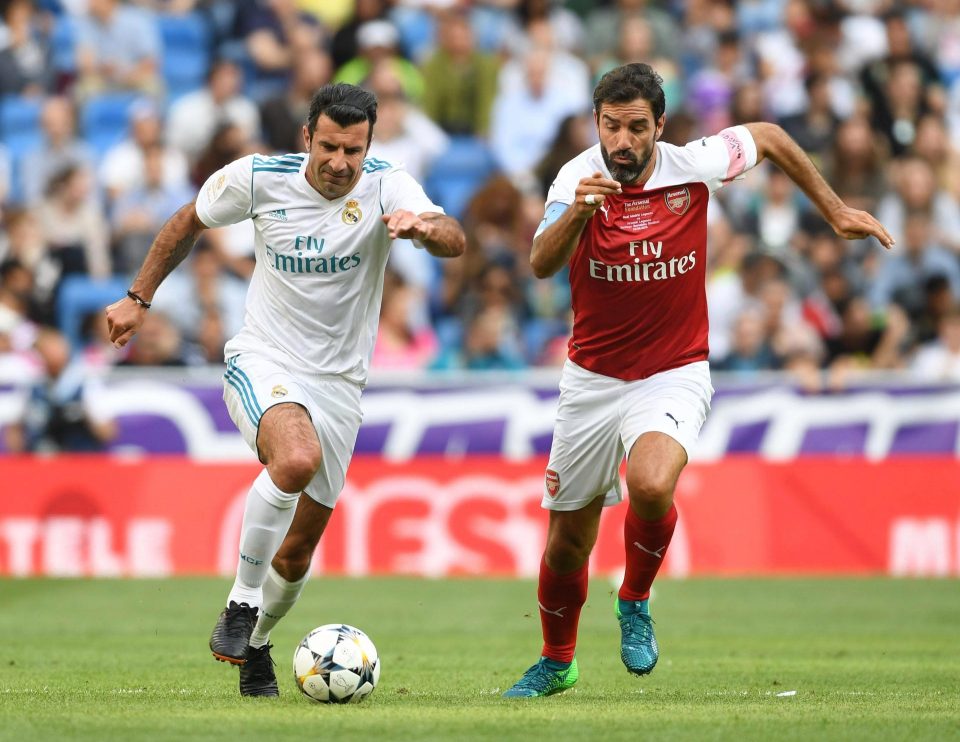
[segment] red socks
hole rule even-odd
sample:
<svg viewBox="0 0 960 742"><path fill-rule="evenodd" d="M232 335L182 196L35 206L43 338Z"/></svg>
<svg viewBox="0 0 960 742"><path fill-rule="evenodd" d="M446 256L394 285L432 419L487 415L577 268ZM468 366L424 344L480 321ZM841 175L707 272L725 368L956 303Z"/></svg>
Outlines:
<svg viewBox="0 0 960 742"><path fill-rule="evenodd" d="M562 575L556 573L547 566L545 559L541 559L538 592L538 599L544 644L542 656L561 662L571 662L574 656L579 618L582 607L586 601L588 584L588 564L571 573Z"/></svg>
<svg viewBox="0 0 960 742"><path fill-rule="evenodd" d="M678 517L676 508L672 504L670 509L661 519L653 521L642 520L628 504L624 527L626 558L626 568L623 583L619 591L619 598L626 601L641 601L649 598L651 586L661 565L672 537Z"/></svg>

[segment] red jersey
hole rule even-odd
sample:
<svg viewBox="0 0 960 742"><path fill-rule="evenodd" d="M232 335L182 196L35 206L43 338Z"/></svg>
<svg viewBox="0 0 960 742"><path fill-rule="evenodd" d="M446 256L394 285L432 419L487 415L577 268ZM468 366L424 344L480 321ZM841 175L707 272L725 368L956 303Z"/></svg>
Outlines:
<svg viewBox="0 0 960 742"><path fill-rule="evenodd" d="M705 282L706 266L707 208L710 195L725 183L756 164L756 146L746 127L738 126L681 147L658 142L655 170L646 184L623 185L622 194L610 195L587 223L569 263L569 270L574 320L568 355L573 362L595 373L625 380L639 379L708 358L708 325ZM579 179L601 172L610 177L597 144L564 166L549 190L547 208L556 203L572 204Z"/></svg>

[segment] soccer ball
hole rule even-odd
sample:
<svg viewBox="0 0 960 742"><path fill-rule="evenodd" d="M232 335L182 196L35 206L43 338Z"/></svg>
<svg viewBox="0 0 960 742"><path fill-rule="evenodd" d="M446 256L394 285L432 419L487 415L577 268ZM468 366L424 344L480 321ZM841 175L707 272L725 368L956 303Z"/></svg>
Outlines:
<svg viewBox="0 0 960 742"><path fill-rule="evenodd" d="M293 671L296 682L303 694L312 700L325 703L356 703L368 696L377 685L380 674L380 663L376 647L365 633L354 627L343 624L329 624L318 627L305 636L296 649L293 659Z"/></svg>

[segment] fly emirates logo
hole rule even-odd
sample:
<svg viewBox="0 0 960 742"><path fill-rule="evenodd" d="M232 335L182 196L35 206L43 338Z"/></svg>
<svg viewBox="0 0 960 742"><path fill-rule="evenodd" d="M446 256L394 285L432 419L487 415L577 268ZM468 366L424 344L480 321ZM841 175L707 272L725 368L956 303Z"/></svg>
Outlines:
<svg viewBox="0 0 960 742"><path fill-rule="evenodd" d="M668 260L661 259L663 252L663 241L642 240L628 242L629 254L632 259L630 263L610 265L594 259L589 259L589 269L591 278L613 282L634 282L657 281L672 279L693 269L696 262L696 251L692 250L689 254L678 257L672 257ZM642 258L653 258L645 261Z"/></svg>

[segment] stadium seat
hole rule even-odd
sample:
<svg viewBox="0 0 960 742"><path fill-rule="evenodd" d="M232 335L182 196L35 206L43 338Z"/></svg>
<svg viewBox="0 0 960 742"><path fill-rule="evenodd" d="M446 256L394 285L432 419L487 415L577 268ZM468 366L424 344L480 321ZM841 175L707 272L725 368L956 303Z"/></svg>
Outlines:
<svg viewBox="0 0 960 742"><path fill-rule="evenodd" d="M390 19L398 29L400 37L400 46L407 56L417 62L422 61L434 47L436 42L436 23L432 14L421 8L394 7L390 12Z"/></svg>
<svg viewBox="0 0 960 742"><path fill-rule="evenodd" d="M166 84L169 102L204 85L211 58L211 33L206 21L202 16L196 13L182 15L160 15L156 18L163 43L162 74Z"/></svg>
<svg viewBox="0 0 960 742"><path fill-rule="evenodd" d="M497 169L494 159L487 145L478 138L461 136L452 138L449 147L436 161L426 179L425 186L426 192L440 204L448 214L458 219L462 217L467 204L476 191Z"/></svg>
<svg viewBox="0 0 960 742"><path fill-rule="evenodd" d="M98 156L102 156L108 149L122 140L128 129L129 119L128 110L138 97L136 93L109 93L90 98L82 108L80 128L84 138Z"/></svg>
<svg viewBox="0 0 960 742"><path fill-rule="evenodd" d="M43 140L40 125L40 115L43 102L43 98L32 98L16 96L4 97L0 105L0 138L10 151L11 155L15 158L40 146Z"/></svg>
<svg viewBox="0 0 960 742"><path fill-rule="evenodd" d="M72 275L64 279L59 288L57 299L56 313L58 326L70 343L72 349L77 352L84 343L81 332L84 319L93 312L101 312L107 306L125 295L128 282L126 278L116 277L100 280L82 275Z"/></svg>
<svg viewBox="0 0 960 742"><path fill-rule="evenodd" d="M57 73L72 76L76 71L75 28L73 18L68 13L55 17L51 31L50 44L53 68Z"/></svg>

